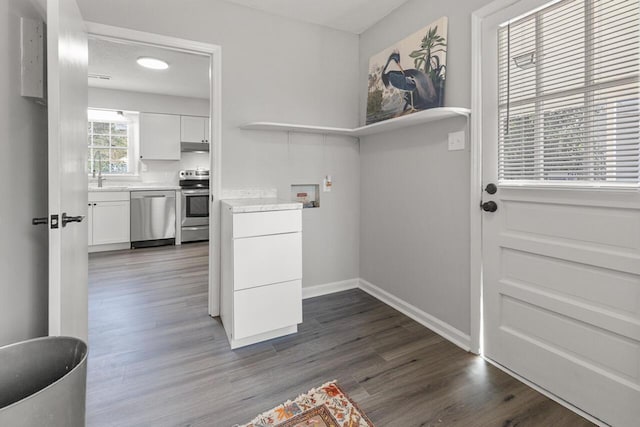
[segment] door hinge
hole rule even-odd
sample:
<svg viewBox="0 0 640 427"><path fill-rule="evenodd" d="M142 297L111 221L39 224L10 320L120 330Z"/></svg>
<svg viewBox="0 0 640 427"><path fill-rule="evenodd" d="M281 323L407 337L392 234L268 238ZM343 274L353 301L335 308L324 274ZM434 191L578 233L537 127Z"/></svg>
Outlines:
<svg viewBox="0 0 640 427"><path fill-rule="evenodd" d="M57 214L52 214L51 216L50 225L51 229L58 229L59 227L59 215Z"/></svg>

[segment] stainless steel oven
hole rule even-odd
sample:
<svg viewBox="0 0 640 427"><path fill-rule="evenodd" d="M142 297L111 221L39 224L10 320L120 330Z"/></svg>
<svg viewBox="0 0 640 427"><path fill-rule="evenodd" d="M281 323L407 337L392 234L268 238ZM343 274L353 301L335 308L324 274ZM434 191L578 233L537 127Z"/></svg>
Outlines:
<svg viewBox="0 0 640 427"><path fill-rule="evenodd" d="M209 179L209 170L188 170L180 172L181 200L181 242L202 241L209 239L209 210L210 202Z"/></svg>

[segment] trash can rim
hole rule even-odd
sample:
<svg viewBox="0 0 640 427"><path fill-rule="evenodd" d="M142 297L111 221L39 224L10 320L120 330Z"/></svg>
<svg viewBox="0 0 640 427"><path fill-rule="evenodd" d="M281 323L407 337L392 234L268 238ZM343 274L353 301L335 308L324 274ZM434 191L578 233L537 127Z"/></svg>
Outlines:
<svg viewBox="0 0 640 427"><path fill-rule="evenodd" d="M88 346L86 342L78 337L68 336L44 336L21 341L14 343L8 344L4 346L0 346L0 352L4 349L16 346L23 345L34 342L41 341L70 340L78 342L84 346L84 354L80 361L70 370L56 380L46 386L22 399L8 405L0 408L0 411L4 411L29 399L31 399L40 394L43 393L68 377L84 364L88 355Z"/></svg>

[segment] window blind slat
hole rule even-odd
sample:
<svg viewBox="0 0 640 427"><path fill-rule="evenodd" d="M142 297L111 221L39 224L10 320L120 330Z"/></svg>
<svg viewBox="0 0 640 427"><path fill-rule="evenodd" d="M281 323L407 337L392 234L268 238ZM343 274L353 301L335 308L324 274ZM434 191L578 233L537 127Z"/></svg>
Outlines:
<svg viewBox="0 0 640 427"><path fill-rule="evenodd" d="M638 0L563 0L502 26L499 31L498 45L498 172L500 180L525 184L549 181L570 185L596 185L606 184L639 186L640 182L640 7Z"/></svg>

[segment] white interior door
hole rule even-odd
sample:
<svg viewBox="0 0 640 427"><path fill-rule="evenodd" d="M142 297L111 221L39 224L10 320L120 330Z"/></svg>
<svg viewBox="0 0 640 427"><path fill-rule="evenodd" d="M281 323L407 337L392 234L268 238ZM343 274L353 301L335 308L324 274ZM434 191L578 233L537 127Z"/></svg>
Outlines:
<svg viewBox="0 0 640 427"><path fill-rule="evenodd" d="M87 221L65 223L63 215L82 218L87 216L87 175L86 171L87 155L87 69L88 59L87 36L83 20L75 0L47 0L47 61L49 145L48 149L49 209L50 218L57 216L59 222L51 221L49 235L49 335L75 336L87 340L87 309Z"/></svg>
<svg viewBox="0 0 640 427"><path fill-rule="evenodd" d="M603 422L617 426L637 426L640 421L640 193L637 187L622 189L609 186L569 185L565 182L514 183L499 175L499 140L504 124L500 120L499 87L498 27L503 23L540 7L549 1L523 0L483 20L482 47L482 118L483 184L496 183L498 188L495 194L483 193L483 200L496 202L497 212L483 212L483 282L484 350L486 357L527 379ZM553 56L536 46L535 61L543 61ZM536 154L532 159L542 163L547 157ZM531 141L546 141L532 134ZM536 116L535 120L546 120L547 116ZM509 56L511 67L516 65ZM573 134L581 132L580 126Z"/></svg>

